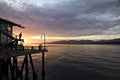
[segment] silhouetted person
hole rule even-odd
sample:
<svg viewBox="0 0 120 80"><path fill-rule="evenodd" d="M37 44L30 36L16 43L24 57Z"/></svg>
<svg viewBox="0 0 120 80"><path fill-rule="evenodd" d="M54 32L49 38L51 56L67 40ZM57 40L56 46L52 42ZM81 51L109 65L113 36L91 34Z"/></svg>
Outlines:
<svg viewBox="0 0 120 80"><path fill-rule="evenodd" d="M32 46L31 48L33 51L34 47L34 46Z"/></svg>
<svg viewBox="0 0 120 80"><path fill-rule="evenodd" d="M22 33L19 34L19 39L21 39L22 35Z"/></svg>
<svg viewBox="0 0 120 80"><path fill-rule="evenodd" d="M38 47L40 51L41 49L42 51L42 45L40 43Z"/></svg>

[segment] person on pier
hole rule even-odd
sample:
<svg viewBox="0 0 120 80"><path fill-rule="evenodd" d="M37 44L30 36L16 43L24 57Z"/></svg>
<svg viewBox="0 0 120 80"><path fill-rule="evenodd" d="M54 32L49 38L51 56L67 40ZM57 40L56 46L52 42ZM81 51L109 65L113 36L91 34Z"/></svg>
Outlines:
<svg viewBox="0 0 120 80"><path fill-rule="evenodd" d="M42 50L42 44L39 44L38 48L40 49L38 50Z"/></svg>

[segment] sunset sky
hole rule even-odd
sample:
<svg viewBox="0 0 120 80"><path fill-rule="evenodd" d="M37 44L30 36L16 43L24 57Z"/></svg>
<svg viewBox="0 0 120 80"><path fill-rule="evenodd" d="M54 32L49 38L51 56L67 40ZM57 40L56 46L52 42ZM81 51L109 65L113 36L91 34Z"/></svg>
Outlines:
<svg viewBox="0 0 120 80"><path fill-rule="evenodd" d="M3 18L7 19L22 25L26 27L25 29L21 29L17 28L14 29L14 33L19 34L21 31L23 34L24 39L25 37L25 43L35 43L40 42L42 41L40 37L43 32L46 36L47 42L59 40L73 40L88 39L93 40L104 39L108 39L119 38L120 36L120 0L0 0L0 17Z"/></svg>

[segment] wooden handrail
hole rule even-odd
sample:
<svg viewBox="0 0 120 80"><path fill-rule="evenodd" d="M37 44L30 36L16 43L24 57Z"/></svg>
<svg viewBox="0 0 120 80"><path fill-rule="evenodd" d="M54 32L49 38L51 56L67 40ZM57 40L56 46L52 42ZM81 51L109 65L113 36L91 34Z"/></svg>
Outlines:
<svg viewBox="0 0 120 80"><path fill-rule="evenodd" d="M11 35L7 33L2 30L0 30L0 32L1 32L5 35L14 40L20 41L24 42L24 39L17 39Z"/></svg>

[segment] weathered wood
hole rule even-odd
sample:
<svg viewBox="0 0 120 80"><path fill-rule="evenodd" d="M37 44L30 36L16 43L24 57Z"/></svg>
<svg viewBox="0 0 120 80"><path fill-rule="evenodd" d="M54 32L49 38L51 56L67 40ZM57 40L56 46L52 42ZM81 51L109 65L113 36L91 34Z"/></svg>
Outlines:
<svg viewBox="0 0 120 80"><path fill-rule="evenodd" d="M0 19L0 24L8 24L13 26L17 26L21 28L25 28L25 27L15 23L9 20L8 20L1 18Z"/></svg>
<svg viewBox="0 0 120 80"><path fill-rule="evenodd" d="M8 51L8 54L4 52L0 52L0 59L5 58L15 57L25 55L32 54L36 54L41 53L41 51L36 49L27 49L23 50L19 50L17 51L11 50L13 51Z"/></svg>

